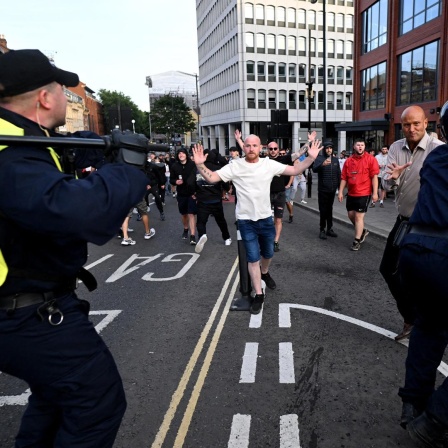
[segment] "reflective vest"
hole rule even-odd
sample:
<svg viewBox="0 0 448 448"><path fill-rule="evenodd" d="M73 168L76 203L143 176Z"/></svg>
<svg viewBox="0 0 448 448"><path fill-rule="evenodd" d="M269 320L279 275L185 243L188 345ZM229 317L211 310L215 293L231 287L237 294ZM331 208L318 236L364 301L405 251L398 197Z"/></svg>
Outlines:
<svg viewBox="0 0 448 448"><path fill-rule="evenodd" d="M24 136L25 134L23 129L17 126L16 126L5 120L0 118L0 135L20 136ZM8 272L8 267L5 260L0 247L0 287L5 282ZM62 168L59 159L59 157L53 148L47 147L58 169L62 172ZM8 147L7 145L0 145L0 151L1 151Z"/></svg>

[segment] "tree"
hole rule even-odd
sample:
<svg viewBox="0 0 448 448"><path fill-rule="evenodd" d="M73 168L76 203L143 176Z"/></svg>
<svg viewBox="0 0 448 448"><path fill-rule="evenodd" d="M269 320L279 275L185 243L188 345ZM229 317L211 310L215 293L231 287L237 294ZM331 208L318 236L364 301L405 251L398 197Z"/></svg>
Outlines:
<svg viewBox="0 0 448 448"><path fill-rule="evenodd" d="M149 137L149 118L148 113L140 110L136 104L132 101L130 97L121 92L111 91L104 89L99 89L98 94L103 105L106 129L109 125L109 129L113 128L112 123L117 123L116 119L112 115L120 114L118 121L122 123L122 130L128 129L133 131L131 120L135 120L135 132L144 134Z"/></svg>
<svg viewBox="0 0 448 448"><path fill-rule="evenodd" d="M164 134L170 137L173 134L182 134L196 130L196 123L189 108L185 102L183 97L170 95L164 95L154 103L151 113L151 117L152 131L157 133Z"/></svg>

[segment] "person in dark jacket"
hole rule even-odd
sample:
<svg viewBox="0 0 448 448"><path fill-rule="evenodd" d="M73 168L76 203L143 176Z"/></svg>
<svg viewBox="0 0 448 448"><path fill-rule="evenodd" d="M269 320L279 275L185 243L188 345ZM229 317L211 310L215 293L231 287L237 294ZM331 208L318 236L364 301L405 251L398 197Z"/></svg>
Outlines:
<svg viewBox="0 0 448 448"><path fill-rule="evenodd" d="M89 302L79 299L75 291L78 276L92 290L95 286L94 278L82 269L88 258L88 243L103 245L112 238L131 207L142 198L146 188L146 176L134 167L120 163L108 164L81 180L64 172L57 153L52 147L40 147L25 143L12 147L0 145L0 371L26 381L31 391L15 443L15 447L112 447L126 408L126 400L121 378L111 353L89 319ZM78 75L56 68L39 50L15 50L0 56L0 135L51 137L64 137L53 130L65 123L67 99L62 86L75 87L79 82Z"/></svg>
<svg viewBox="0 0 448 448"><path fill-rule="evenodd" d="M221 231L222 237L226 246L229 246L232 242L225 217L222 201L222 192L226 187L223 182L215 183L208 183L197 170L196 180L197 216L198 242L195 248L195 253L200 253L208 239L206 232L206 225L209 218L212 214ZM220 155L216 149L210 151L205 149L204 153L208 158L204 164L209 170L215 171L228 163L225 158Z"/></svg>
<svg viewBox="0 0 448 448"><path fill-rule="evenodd" d="M445 447L448 424L448 378L435 390L437 369L441 362L448 343L448 203L448 144L436 146L427 156L420 171L420 187L415 207L409 219L410 229L399 246L399 256L398 271L400 279L415 314L415 322L410 334L408 353L406 363L405 385L398 391L403 403L401 426L406 427L412 439L430 447ZM441 129L446 140L448 136L448 101L442 108L440 114Z"/></svg>
<svg viewBox="0 0 448 448"><path fill-rule="evenodd" d="M331 141L326 141L323 145L324 147L321 154L316 158L313 167L313 171L318 173L318 203L320 215L320 228L319 239L327 239L327 235L331 237L338 237L333 228L333 207L336 191L338 189L341 177L341 172L338 158L333 156L333 145Z"/></svg>
<svg viewBox="0 0 448 448"><path fill-rule="evenodd" d="M163 203L160 193L161 189L165 187L165 176L155 162L148 158L144 170L148 178L148 184L150 187L145 194L145 200L147 205L149 206L149 194L153 195L157 208L160 214L160 219L164 222L165 218Z"/></svg>
<svg viewBox="0 0 448 448"><path fill-rule="evenodd" d="M190 158L187 149L182 148L177 151L177 160L172 166L170 170L170 181L171 185L176 186L176 196L178 203L178 208L181 215L183 227L182 239L188 239L188 233L190 230L190 245L196 245L196 240L195 236L196 230L196 219L197 209L195 191L196 193L196 184L195 180L196 172L196 168L195 164Z"/></svg>

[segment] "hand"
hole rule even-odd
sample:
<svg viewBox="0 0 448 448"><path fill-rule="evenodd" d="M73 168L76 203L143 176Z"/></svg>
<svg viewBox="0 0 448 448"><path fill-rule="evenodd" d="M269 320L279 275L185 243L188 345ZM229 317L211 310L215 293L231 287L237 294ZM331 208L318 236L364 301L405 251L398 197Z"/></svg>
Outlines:
<svg viewBox="0 0 448 448"><path fill-rule="evenodd" d="M343 201L343 191L339 190L338 195L338 200L341 204Z"/></svg>
<svg viewBox="0 0 448 448"><path fill-rule="evenodd" d="M373 194L372 197L372 202L375 203L378 201L378 194Z"/></svg>
<svg viewBox="0 0 448 448"><path fill-rule="evenodd" d="M234 133L234 134L236 141L241 140L242 138L242 134L240 130L236 129Z"/></svg>
<svg viewBox="0 0 448 448"><path fill-rule="evenodd" d="M403 171L412 164L412 162L408 162L401 166L395 163L391 163L390 165L387 165L386 173L389 174L391 179L397 180L400 176Z"/></svg>
<svg viewBox="0 0 448 448"><path fill-rule="evenodd" d="M311 131L313 132L308 133L308 141L311 142L315 140L317 135L317 132L315 131Z"/></svg>
<svg viewBox="0 0 448 448"><path fill-rule="evenodd" d="M319 140L315 140L311 143L310 143L308 151L308 156L314 159L317 157L322 148L321 142Z"/></svg>
<svg viewBox="0 0 448 448"><path fill-rule="evenodd" d="M203 152L203 147L200 143L193 145L193 158L196 165L202 164L206 161L206 157Z"/></svg>
<svg viewBox="0 0 448 448"><path fill-rule="evenodd" d="M176 185L182 185L183 184L183 180L179 179L177 180L176 181Z"/></svg>

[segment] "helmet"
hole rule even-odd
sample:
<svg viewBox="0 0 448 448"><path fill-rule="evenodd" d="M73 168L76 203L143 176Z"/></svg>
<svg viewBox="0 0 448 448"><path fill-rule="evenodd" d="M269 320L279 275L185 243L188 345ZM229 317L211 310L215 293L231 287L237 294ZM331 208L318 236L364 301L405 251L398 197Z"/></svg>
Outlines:
<svg viewBox="0 0 448 448"><path fill-rule="evenodd" d="M446 141L448 141L448 100L442 107L440 113L440 125L439 125L443 136Z"/></svg>

